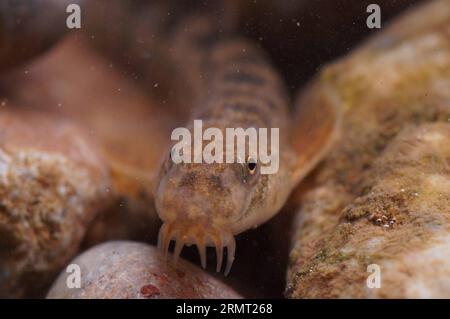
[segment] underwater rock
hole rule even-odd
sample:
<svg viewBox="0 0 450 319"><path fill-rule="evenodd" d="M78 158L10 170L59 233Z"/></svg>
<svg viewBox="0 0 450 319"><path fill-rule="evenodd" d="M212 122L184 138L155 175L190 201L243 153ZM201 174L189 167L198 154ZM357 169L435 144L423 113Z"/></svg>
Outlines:
<svg viewBox="0 0 450 319"><path fill-rule="evenodd" d="M149 97L118 71L115 63L99 54L80 34L75 33L70 35L45 55L26 67L18 68L0 81L4 97L15 102L22 107L48 112L55 112L73 120L88 129L91 139L98 143L98 152L102 154L111 173L112 184L109 190L116 200L113 206L97 217L91 226L85 242L87 247L106 240L119 239L140 240L138 241L156 240L158 227L160 223L153 205L153 179L170 138L171 127L179 120L169 116L167 102Z"/></svg>
<svg viewBox="0 0 450 319"><path fill-rule="evenodd" d="M159 250L155 247L141 243L125 241L117 241L101 244L90 249L73 260L71 264L79 266L81 282L80 288L68 288L67 282L73 279L68 277L75 273L63 271L48 293L47 298L131 298L135 299L164 298L242 298L237 293L201 269L184 260L180 260L175 267L169 259L166 265Z"/></svg>
<svg viewBox="0 0 450 319"><path fill-rule="evenodd" d="M71 122L43 112L21 111L9 104L0 109L0 297L39 297L46 290L63 265L75 255L89 223L100 208L107 203L105 190L110 181L107 169L103 161L96 151L97 147L83 129Z"/></svg>
<svg viewBox="0 0 450 319"><path fill-rule="evenodd" d="M302 207L298 214L287 279L286 296L290 298L356 298L403 298L450 297L450 154L450 39L448 30L450 25L450 1L435 1L407 14L351 55L326 68L303 94L299 103L337 103L342 113L342 123L340 135L330 154L316 172L314 188L303 196ZM367 281L373 279L372 267L379 269L380 288L373 288Z"/></svg>

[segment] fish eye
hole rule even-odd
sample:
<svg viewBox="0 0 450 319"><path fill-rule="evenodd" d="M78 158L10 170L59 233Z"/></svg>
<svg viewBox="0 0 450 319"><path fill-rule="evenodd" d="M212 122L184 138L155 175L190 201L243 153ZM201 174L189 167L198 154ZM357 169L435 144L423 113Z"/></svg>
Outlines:
<svg viewBox="0 0 450 319"><path fill-rule="evenodd" d="M254 174L256 172L257 164L256 159L253 158L249 156L247 160L247 167L250 174Z"/></svg>

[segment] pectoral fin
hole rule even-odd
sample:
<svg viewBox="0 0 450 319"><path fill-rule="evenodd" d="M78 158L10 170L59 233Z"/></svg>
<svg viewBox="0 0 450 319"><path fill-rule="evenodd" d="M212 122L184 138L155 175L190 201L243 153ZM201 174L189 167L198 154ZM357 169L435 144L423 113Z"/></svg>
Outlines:
<svg viewBox="0 0 450 319"><path fill-rule="evenodd" d="M300 93L295 105L295 111L292 124L291 143L294 155L293 166L293 180L296 185L299 182L326 156L334 142L339 136L341 121L340 101L336 94L328 85L318 84L306 88Z"/></svg>

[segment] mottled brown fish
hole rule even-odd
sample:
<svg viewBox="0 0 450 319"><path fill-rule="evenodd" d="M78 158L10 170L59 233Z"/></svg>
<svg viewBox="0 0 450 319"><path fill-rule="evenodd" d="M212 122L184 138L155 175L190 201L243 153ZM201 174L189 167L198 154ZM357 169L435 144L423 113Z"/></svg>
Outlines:
<svg viewBox="0 0 450 319"><path fill-rule="evenodd" d="M216 247L217 261L217 271L221 271L224 246L228 249L225 275L229 273L234 259L235 249L235 235L262 224L279 212L292 189L317 163L326 153L338 127L338 114L330 100L335 97L324 98L321 109L301 109L290 115L288 99L282 81L263 51L251 42L240 38L226 37L208 29L208 23L200 19L194 20L181 27L181 31L175 37L173 51L189 76L197 97L192 116L186 127L193 131L192 120L202 120L204 128L219 128L225 137L225 128L279 128L279 168L276 174L261 174L262 163L246 154L245 161L233 163L174 163L168 150L156 184L155 196L157 211L163 222L159 235L159 247L167 254L171 239L176 241L174 256L176 262L184 245L197 245L201 259L202 266L206 268L206 246Z"/></svg>

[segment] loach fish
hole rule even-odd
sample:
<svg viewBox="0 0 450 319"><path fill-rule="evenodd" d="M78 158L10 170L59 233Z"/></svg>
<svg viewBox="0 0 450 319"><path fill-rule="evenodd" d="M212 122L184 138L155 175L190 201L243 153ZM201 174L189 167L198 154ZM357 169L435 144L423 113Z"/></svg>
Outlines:
<svg viewBox="0 0 450 319"><path fill-rule="evenodd" d="M170 242L175 240L174 257L175 264L184 246L195 244L198 248L202 266L206 268L206 246L216 247L217 264L216 271L221 272L225 247L227 251L225 275L229 273L234 260L236 246L234 236L264 223L280 211L291 191L310 170L323 158L337 134L339 119L332 94L320 101L320 108L303 107L293 112L289 109L289 100L281 78L271 65L269 58L262 49L248 40L221 33L212 27L212 22L196 17L184 23L174 32L172 53L186 75L196 97L191 116L185 127L193 133L193 120L202 120L203 129L216 128L225 136L227 128L279 129L279 150L271 149L271 142L267 146L268 153L277 152L279 167L277 173L263 175L261 171L266 164L259 161L247 151L244 158L232 163L174 163L172 148L166 152L155 186L155 203L158 214L163 222L159 232L158 245L167 259ZM251 149L246 138L246 150ZM310 103L316 107L319 103ZM224 147L224 152L231 151Z"/></svg>

